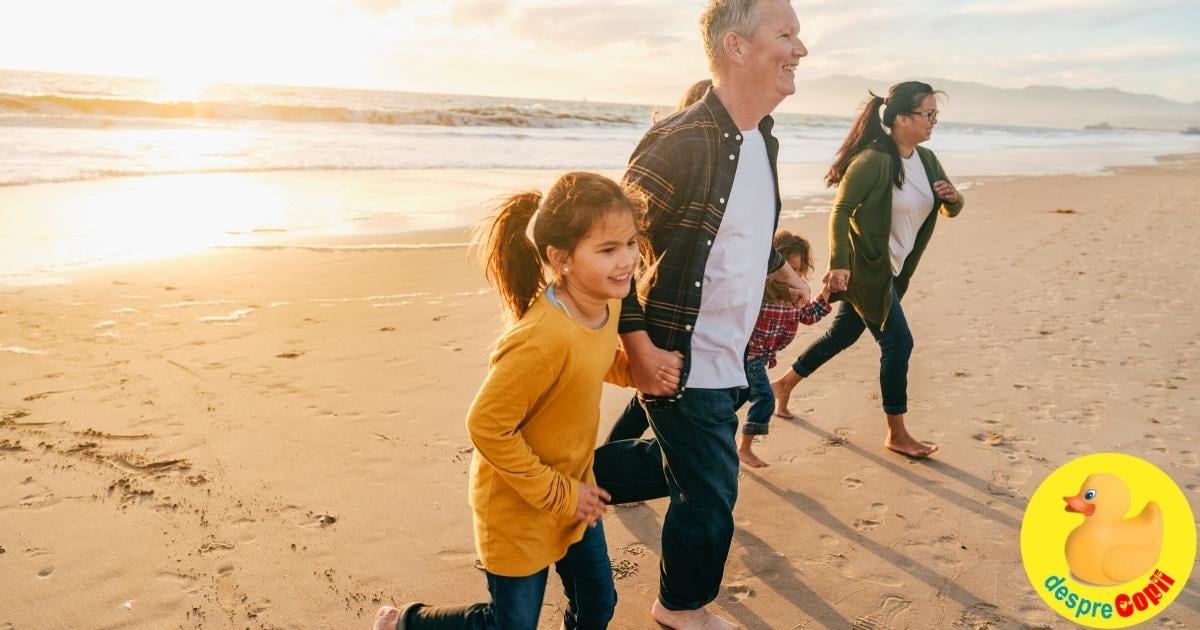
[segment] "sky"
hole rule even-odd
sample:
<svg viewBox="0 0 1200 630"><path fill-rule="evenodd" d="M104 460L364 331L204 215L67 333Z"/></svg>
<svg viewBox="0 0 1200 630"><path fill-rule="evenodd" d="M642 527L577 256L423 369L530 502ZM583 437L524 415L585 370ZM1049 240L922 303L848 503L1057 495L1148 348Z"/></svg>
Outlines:
<svg viewBox="0 0 1200 630"><path fill-rule="evenodd" d="M0 0L0 68L159 78L183 83L224 82L286 84L638 103L672 103L683 87L708 74L696 25L703 0L189 0ZM1200 0L900 0L794 0L810 56L800 64L798 80L848 73L891 82L921 76L1017 88L1035 84L1080 88L1111 87L1188 102L1200 100Z"/></svg>

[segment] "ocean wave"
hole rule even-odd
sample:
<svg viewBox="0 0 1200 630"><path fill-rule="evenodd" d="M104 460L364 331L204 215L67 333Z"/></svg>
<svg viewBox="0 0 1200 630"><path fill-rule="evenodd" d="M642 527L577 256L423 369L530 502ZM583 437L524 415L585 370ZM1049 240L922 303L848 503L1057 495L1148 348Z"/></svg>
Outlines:
<svg viewBox="0 0 1200 630"><path fill-rule="evenodd" d="M126 117L150 119L266 120L292 122L354 123L384 125L427 125L449 127L482 127L552 128L589 126L622 126L637 125L643 122L634 116L555 110L540 104L524 106L500 105L404 110L351 108L347 107L211 101L177 102L46 94L0 93L0 111L9 125L28 124L29 117L52 125L72 126L78 123L79 117Z"/></svg>

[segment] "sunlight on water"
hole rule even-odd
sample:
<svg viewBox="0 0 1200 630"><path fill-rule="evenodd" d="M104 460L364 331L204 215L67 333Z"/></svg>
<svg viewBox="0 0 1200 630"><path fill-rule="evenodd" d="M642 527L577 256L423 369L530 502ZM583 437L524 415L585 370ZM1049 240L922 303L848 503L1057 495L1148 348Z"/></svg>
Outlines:
<svg viewBox="0 0 1200 630"><path fill-rule="evenodd" d="M152 260L190 254L216 246L254 242L262 234L296 222L295 209L275 187L252 176L203 177L171 176L114 180L100 185L93 184L86 194L75 194L71 185L55 187L29 187L42 197L30 196L30 201L41 207L18 217L5 213L6 249L0 256L0 272L34 268L50 270L79 263Z"/></svg>

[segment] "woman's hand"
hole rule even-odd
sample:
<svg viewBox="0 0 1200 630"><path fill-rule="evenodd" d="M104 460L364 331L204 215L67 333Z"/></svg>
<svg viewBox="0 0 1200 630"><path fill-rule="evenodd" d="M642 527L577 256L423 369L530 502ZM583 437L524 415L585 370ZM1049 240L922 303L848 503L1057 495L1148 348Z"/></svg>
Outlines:
<svg viewBox="0 0 1200 630"><path fill-rule="evenodd" d="M576 521L583 522L593 527L595 522L601 519L607 511L607 502L611 500L611 495L600 487L580 482L579 487L579 497L577 507L574 514Z"/></svg>
<svg viewBox="0 0 1200 630"><path fill-rule="evenodd" d="M955 188L948 182L944 180L938 180L933 185L934 191L942 201L951 204L958 202L958 194Z"/></svg>
<svg viewBox="0 0 1200 630"><path fill-rule="evenodd" d="M842 292L847 290L850 277L850 271L846 269L830 269L824 277L823 281L829 288L832 292Z"/></svg>

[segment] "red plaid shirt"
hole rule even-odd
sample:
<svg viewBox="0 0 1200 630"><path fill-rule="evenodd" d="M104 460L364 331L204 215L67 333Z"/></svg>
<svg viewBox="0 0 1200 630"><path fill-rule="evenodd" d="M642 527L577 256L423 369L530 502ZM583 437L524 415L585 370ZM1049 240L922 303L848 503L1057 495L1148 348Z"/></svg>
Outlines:
<svg viewBox="0 0 1200 630"><path fill-rule="evenodd" d="M747 359L758 358L766 360L768 369L777 366L776 353L782 350L795 338L799 324L812 325L831 312L831 306L823 297L804 306L798 307L788 304L763 303L750 339L747 354Z"/></svg>

